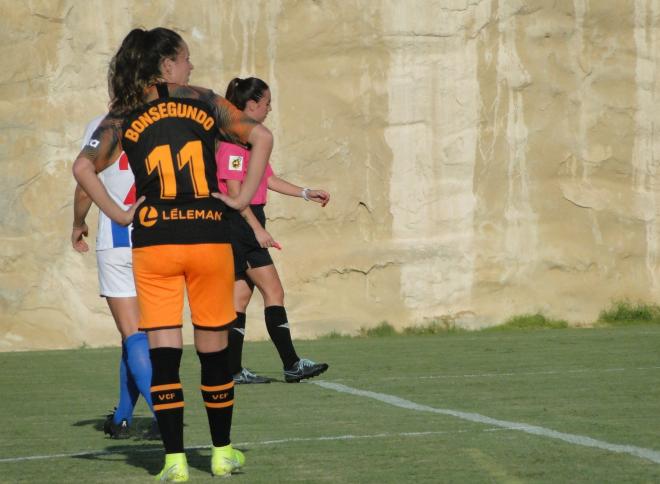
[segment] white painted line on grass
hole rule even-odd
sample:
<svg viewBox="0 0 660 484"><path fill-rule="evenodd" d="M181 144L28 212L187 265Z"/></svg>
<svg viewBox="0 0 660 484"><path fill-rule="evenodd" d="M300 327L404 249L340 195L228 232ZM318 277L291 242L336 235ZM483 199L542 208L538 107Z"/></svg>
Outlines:
<svg viewBox="0 0 660 484"><path fill-rule="evenodd" d="M350 434L344 435L326 436L303 438L293 438L252 442L234 443L233 445L238 448L259 446L262 445L275 445L299 442L311 442L345 440L389 438L417 437L475 432L475 430L456 430L452 431L431 431L419 432L385 433L362 435L354 435ZM110 450L102 450L67 453L41 455L6 458L1 458L0 463L9 463L22 462L36 460L44 460L62 458L89 457L93 456L114 455L121 455L127 453L140 453L163 452L162 446L158 444L154 444L148 447L128 446L121 448ZM198 445L194 446L186 446L186 450L206 449L210 449L210 445ZM504 429L497 427L480 430L486 432L500 431Z"/></svg>
<svg viewBox="0 0 660 484"><path fill-rule="evenodd" d="M646 367L644 368L634 368L630 369L622 368L581 369L548 370L529 372L511 372L489 373L483 373L456 375L440 375L422 376L416 377L419 379L447 379L470 378L483 378L521 376L548 375L563 375L602 372L622 372L630 370L634 371L647 370L655 370L660 369L660 367ZM409 379L409 377L395 377L398 378Z"/></svg>
<svg viewBox="0 0 660 484"><path fill-rule="evenodd" d="M660 366L652 366L651 367L621 368L576 369L550 370L523 372L499 372L449 375L437 375L417 376L413 377L407 376L402 376L379 378L379 380L409 380L414 379L418 380L431 379L452 379L475 378L485 378L508 377L524 376L547 375L562 375L588 373L605 372L643 371L654 370L660 370ZM339 378L334 381L359 381L359 378Z"/></svg>
<svg viewBox="0 0 660 484"><path fill-rule="evenodd" d="M628 454L660 464L660 452L654 450L628 445L614 444L584 436L565 433L542 427L516 422L495 419L480 414L433 407L420 404L392 395L362 390L335 383L324 381L310 382L324 388L351 395L370 398L394 406L405 409L447 415L472 422L481 423L510 430L516 430L535 435L552 438L578 445L606 450L611 452Z"/></svg>

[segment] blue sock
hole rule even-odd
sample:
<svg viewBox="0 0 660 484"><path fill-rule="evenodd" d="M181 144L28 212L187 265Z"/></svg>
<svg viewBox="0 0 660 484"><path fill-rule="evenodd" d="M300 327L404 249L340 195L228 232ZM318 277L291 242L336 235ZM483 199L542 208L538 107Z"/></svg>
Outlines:
<svg viewBox="0 0 660 484"><path fill-rule="evenodd" d="M140 394L144 397L153 414L153 409L151 397L151 387L152 371L147 334L143 332L137 332L130 336L125 341L128 370L138 389Z"/></svg>
<svg viewBox="0 0 660 484"><path fill-rule="evenodd" d="M119 373L119 400L114 414L113 423L118 424L125 419L130 424L132 419L133 411L136 402L139 395L138 389L128 369L127 360L127 353L125 344L122 344L122 354Z"/></svg>

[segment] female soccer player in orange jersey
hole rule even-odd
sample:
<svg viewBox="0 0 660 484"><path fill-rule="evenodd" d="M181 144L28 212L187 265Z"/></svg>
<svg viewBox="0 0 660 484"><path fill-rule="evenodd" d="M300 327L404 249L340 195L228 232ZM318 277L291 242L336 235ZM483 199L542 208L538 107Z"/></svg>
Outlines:
<svg viewBox="0 0 660 484"><path fill-rule="evenodd" d="M259 183L272 148L272 135L266 128L243 114L230 103L208 89L187 85L192 66L187 45L176 32L162 27L150 30L134 29L126 36L110 64L109 79L113 96L110 111L74 163L73 172L77 181L104 213L121 224L133 223L133 265L140 312L140 329L148 333L152 366L152 401L166 452L165 465L157 478L180 483L188 480L188 469L183 444L183 394L179 377L182 342L181 328L184 287L187 291L194 328L194 339L201 365L201 390L207 413L213 443L211 467L213 475L227 475L243 465L245 456L229 444L234 392L232 377L227 364L227 327L235 318L232 298L234 273L227 218L228 208L243 209L252 197ZM216 199L215 146L218 139L252 144L252 163L240 194L235 197L220 195ZM136 179L137 202L125 211L111 199L97 176L95 165L117 157L124 150Z"/></svg>

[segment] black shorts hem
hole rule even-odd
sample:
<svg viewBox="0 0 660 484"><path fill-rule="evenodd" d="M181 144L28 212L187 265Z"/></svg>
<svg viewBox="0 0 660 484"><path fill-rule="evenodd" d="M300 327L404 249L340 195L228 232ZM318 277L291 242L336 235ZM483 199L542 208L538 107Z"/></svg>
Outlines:
<svg viewBox="0 0 660 484"><path fill-rule="evenodd" d="M270 265L274 265L274 263L271 259L270 261L262 260L254 264L250 264L245 270L246 272L251 269L257 269L262 267L266 267Z"/></svg>
<svg viewBox="0 0 660 484"><path fill-rule="evenodd" d="M147 332L159 330L164 329L171 329L182 328L184 324L179 324L177 325L163 326L155 328L146 328L139 326L138 329L140 331Z"/></svg>
<svg viewBox="0 0 660 484"><path fill-rule="evenodd" d="M194 323L193 322L193 327L196 329L204 330L209 331L217 331L228 330L234 322L236 320L232 320L220 326L216 326L212 327L198 325Z"/></svg>

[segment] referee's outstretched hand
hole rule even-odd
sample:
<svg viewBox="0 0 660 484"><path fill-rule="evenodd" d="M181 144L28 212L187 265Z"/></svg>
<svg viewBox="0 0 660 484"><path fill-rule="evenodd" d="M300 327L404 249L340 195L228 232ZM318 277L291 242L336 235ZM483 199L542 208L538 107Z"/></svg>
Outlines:
<svg viewBox="0 0 660 484"><path fill-rule="evenodd" d="M323 190L318 190L308 190L307 195L308 199L315 202L320 203L322 207L325 207L330 200L330 194Z"/></svg>

